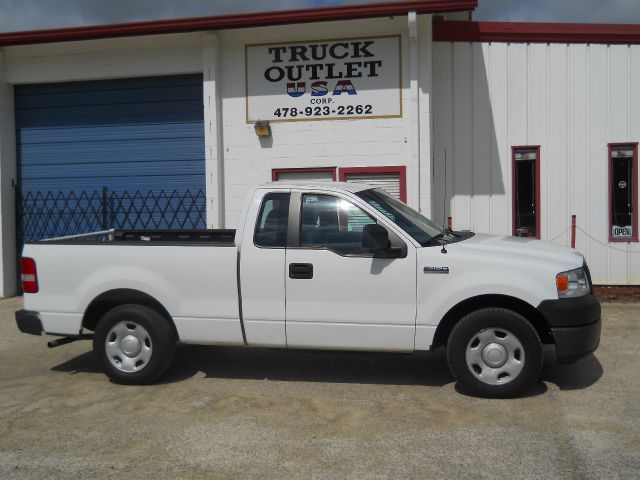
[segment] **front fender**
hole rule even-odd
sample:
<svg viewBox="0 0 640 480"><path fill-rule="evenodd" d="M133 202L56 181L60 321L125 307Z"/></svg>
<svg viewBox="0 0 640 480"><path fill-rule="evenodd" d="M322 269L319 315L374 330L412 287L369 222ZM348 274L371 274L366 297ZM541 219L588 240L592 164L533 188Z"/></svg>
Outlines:
<svg viewBox="0 0 640 480"><path fill-rule="evenodd" d="M516 273L496 268L493 272L481 271L469 271L450 275L430 275L419 273L418 289L417 297L416 341L415 346L416 350L426 350L431 347L437 327L448 312L457 305L471 298L487 295L499 295L515 298L524 302L535 308L544 300L557 298L557 294L551 281L545 278L547 275L537 275L532 272Z"/></svg>

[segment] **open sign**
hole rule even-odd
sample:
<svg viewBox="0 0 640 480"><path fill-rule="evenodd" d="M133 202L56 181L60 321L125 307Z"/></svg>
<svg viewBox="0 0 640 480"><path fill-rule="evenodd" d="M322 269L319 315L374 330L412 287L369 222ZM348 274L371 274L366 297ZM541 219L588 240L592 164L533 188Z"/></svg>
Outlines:
<svg viewBox="0 0 640 480"><path fill-rule="evenodd" d="M615 224L612 228L612 238L623 238L632 237L633 233L633 231L632 226L615 226Z"/></svg>

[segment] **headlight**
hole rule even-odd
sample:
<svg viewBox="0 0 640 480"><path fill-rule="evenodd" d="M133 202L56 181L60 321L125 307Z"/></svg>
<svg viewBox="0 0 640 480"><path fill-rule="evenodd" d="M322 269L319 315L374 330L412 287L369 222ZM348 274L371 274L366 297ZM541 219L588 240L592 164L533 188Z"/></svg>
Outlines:
<svg viewBox="0 0 640 480"><path fill-rule="evenodd" d="M584 296L590 293L590 288L588 279L584 268L577 268L579 269L561 273L556 276L556 283L558 295L559 298L572 298Z"/></svg>

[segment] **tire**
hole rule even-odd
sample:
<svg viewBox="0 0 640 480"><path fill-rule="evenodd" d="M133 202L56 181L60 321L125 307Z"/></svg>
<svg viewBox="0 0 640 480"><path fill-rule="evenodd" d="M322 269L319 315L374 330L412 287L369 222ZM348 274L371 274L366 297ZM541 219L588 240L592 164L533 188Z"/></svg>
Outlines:
<svg viewBox="0 0 640 480"><path fill-rule="evenodd" d="M156 311L143 305L125 304L109 310L99 321L93 338L93 349L103 366L108 377L113 381L120 384L141 385L151 383L164 374L171 364L175 353L176 338L172 327L167 319Z"/></svg>
<svg viewBox="0 0 640 480"><path fill-rule="evenodd" d="M452 374L462 387L472 394L484 397L505 398L519 396L525 393L537 383L543 363L543 353L541 341L534 327L521 315L505 308L484 308L468 314L455 325L449 337L447 347L447 359Z"/></svg>

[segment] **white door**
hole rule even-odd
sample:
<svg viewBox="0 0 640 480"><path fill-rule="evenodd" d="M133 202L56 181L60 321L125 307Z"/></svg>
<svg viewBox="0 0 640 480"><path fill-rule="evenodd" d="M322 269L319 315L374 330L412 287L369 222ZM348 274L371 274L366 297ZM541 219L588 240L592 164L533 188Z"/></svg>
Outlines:
<svg viewBox="0 0 640 480"><path fill-rule="evenodd" d="M247 343L252 346L273 346L282 347L286 346L285 326L285 250L287 239L287 229L290 193L286 191L262 194L259 190L253 199L248 211L240 255L240 289L243 325Z"/></svg>
<svg viewBox="0 0 640 480"><path fill-rule="evenodd" d="M286 248L286 322L287 346L294 347L404 351L413 351L414 345L416 306L416 267L415 248L408 244L406 258L373 258L370 252L362 248L362 229L368 223L376 223L374 219L351 202L338 196L322 194L303 194L301 198L299 247ZM394 246L403 241L393 233Z"/></svg>

